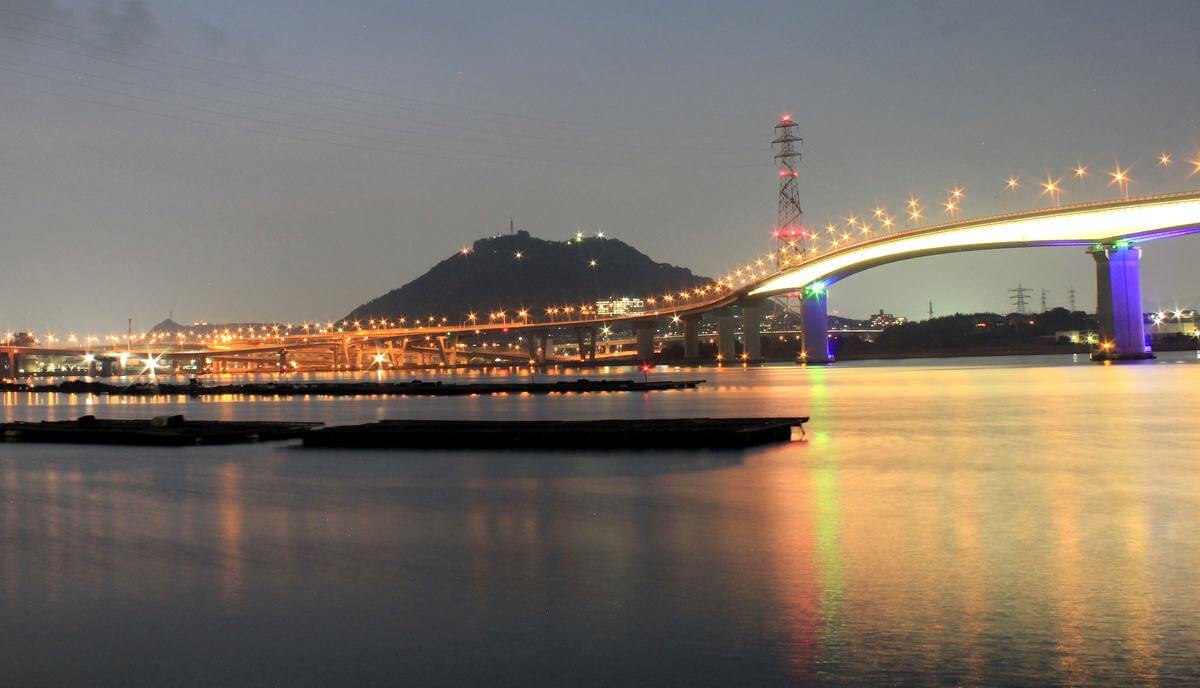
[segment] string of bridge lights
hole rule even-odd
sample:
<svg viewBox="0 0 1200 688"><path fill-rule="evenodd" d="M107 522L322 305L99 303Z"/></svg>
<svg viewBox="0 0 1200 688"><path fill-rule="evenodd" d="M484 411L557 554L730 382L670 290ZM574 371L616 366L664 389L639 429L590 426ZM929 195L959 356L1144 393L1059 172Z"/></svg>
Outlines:
<svg viewBox="0 0 1200 688"><path fill-rule="evenodd" d="M452 321L448 316L370 318L366 322L355 320L276 323L175 332L111 334L103 336L46 333L43 341L26 334L33 345L76 345L83 348L182 345L225 346L300 337L337 335L362 336L381 330L409 330L418 335L448 329L565 324L613 319L602 316L594 303L545 307L540 313L525 307L498 310L483 314L469 311L463 319ZM831 251L852 247L902 231L926 230L939 225L920 225L927 217L928 205L915 195L905 201L904 210L893 213L881 204L866 213L850 212L839 222L827 222L820 232L801 227L777 228L771 236L781 243L777 249L762 254L729 271L725 276L685 289L642 297L647 312L630 315L674 315L673 321L679 322L678 311L699 307L723 299L741 287L812 260ZM1059 177L1047 172L1044 179L1009 176L999 185L1002 214L1009 213L1009 195L1025 188L1037 190L1037 199L1048 199L1049 207L1061 207L1063 197L1069 190L1071 205L1077 204L1081 185L1094 173L1087 165L1077 164ZM1179 163L1191 166L1186 178L1200 176L1200 152L1181 161L1165 150L1154 159L1156 195L1162 195L1163 173ZM945 200L935 204L949 225L959 221L967 195L965 188L957 184L947 191ZM1129 199L1133 167L1117 164L1094 175L1108 177L1107 188L1117 188L1123 199ZM19 334L10 331L3 333L4 345L21 345ZM585 263L593 270L599 266L598 260L590 257ZM578 231L571 241L582 244L586 237ZM520 250L513 255L518 262L526 257ZM459 253L470 254L473 250L464 246ZM601 230L594 238L606 238Z"/></svg>

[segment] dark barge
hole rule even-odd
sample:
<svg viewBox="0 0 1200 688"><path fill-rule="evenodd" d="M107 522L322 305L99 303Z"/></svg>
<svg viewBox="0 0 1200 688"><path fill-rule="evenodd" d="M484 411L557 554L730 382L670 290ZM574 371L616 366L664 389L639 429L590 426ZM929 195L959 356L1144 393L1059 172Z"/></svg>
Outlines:
<svg viewBox="0 0 1200 688"><path fill-rule="evenodd" d="M557 421L481 421L391 420L360 425L338 426L310 430L303 434L304 447L351 448L436 449L599 449L739 448L792 440L794 428L802 434L807 417L780 418L723 418Z"/></svg>
<svg viewBox="0 0 1200 688"><path fill-rule="evenodd" d="M601 392L639 392L693 389L706 381L702 380L676 381L640 381L625 379L615 380L583 378L548 382L469 383L444 383L439 381L381 382L362 381L350 382L278 382L205 385L194 379L188 383L140 383L121 385L89 380L66 381L51 385L33 386L23 383L5 383L0 386L0 391L138 396L181 395L196 397L224 395L273 396L460 396L528 393L533 394Z"/></svg>
<svg viewBox="0 0 1200 688"><path fill-rule="evenodd" d="M219 445L294 439L322 424L311 422L207 421L186 420L183 416L168 416L139 420L97 419L93 416L84 416L72 421L13 422L0 424L4 441L11 442L86 444L93 445L172 446Z"/></svg>

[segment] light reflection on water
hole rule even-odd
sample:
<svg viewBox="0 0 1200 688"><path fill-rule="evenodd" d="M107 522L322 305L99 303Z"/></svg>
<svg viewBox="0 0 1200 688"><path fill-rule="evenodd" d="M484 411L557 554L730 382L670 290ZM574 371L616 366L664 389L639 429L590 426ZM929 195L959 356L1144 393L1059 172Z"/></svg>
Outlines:
<svg viewBox="0 0 1200 688"><path fill-rule="evenodd" d="M1200 534L1200 444L1195 427L1200 366L1193 355L1166 355L1151 365L1097 366L1063 357L657 372L658 378L708 378L700 390L661 393L444 398L162 399L5 395L4 418L139 417L179 411L196 418L362 421L380 418L560 418L719 415L812 415L807 441L740 452L310 452L270 445L170 450L0 444L0 631L0 665L13 685L113 684L256 685L406 684L696 684L1192 685L1200 681Z"/></svg>

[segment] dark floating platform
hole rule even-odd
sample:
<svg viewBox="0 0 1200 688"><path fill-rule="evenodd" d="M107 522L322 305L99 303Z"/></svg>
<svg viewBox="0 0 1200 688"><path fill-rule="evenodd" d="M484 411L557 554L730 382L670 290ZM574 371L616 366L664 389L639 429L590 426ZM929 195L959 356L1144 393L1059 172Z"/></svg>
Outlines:
<svg viewBox="0 0 1200 688"><path fill-rule="evenodd" d="M517 448L598 449L738 448L791 440L793 428L802 428L808 417L784 418L710 418L688 419L566 421L466 421L396 420L349 426L338 426L310 430L303 434L304 447L431 449L513 449Z"/></svg>
<svg viewBox="0 0 1200 688"><path fill-rule="evenodd" d="M0 424L5 442L57 443L156 446L223 445L298 438L321 424L309 422L205 421L190 421L179 415L158 417L148 420L97 419L93 416L85 416L73 421L16 422Z"/></svg>
<svg viewBox="0 0 1200 688"><path fill-rule="evenodd" d="M1155 354L1150 352L1140 353L1114 353L1102 350L1095 352L1090 355L1090 360L1098 362L1111 362L1134 361L1151 360L1156 358Z"/></svg>
<svg viewBox="0 0 1200 688"><path fill-rule="evenodd" d="M705 382L704 380L678 381L592 380L583 378L572 381L492 383L448 383L414 380L410 382L327 382L298 383L282 382L226 384L206 386L196 381L185 384L169 383L140 383L121 385L86 380L68 381L42 386L33 386L23 383L2 383L0 391L38 392L142 396L169 395L207 396L221 395L294 396L307 395L326 396L410 395L415 396L457 396L528 393L533 394L599 392L637 392L692 389Z"/></svg>

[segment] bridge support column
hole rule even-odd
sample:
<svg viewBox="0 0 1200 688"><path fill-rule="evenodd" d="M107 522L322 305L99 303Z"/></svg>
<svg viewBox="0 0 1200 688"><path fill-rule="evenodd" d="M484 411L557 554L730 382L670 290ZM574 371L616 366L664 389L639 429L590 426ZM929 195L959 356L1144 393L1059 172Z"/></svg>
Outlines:
<svg viewBox="0 0 1200 688"><path fill-rule="evenodd" d="M585 328L577 330L577 334L579 349L580 362L594 362L596 357L596 350L598 334L596 328Z"/></svg>
<svg viewBox="0 0 1200 688"><path fill-rule="evenodd" d="M458 338L457 334L447 334L449 335L437 337L438 350L442 365L449 366L455 366L458 362L457 350Z"/></svg>
<svg viewBox="0 0 1200 688"><path fill-rule="evenodd" d="M727 362L736 360L736 342L732 314L728 308L723 308L715 311L717 325L718 345L718 360Z"/></svg>
<svg viewBox="0 0 1200 688"><path fill-rule="evenodd" d="M801 353L802 361L810 364L829 363L834 361L829 349L827 315L827 293L825 289L809 287L804 290L801 307L803 344L803 349Z"/></svg>
<svg viewBox="0 0 1200 688"><path fill-rule="evenodd" d="M277 367L280 372L286 372L288 368L289 359L288 351L285 349L281 349L278 353Z"/></svg>
<svg viewBox="0 0 1200 688"><path fill-rule="evenodd" d="M760 363L762 359L762 348L761 321L764 304L763 300L744 301L741 305L743 336L743 360L749 363Z"/></svg>
<svg viewBox="0 0 1200 688"><path fill-rule="evenodd" d="M1100 324L1102 342L1100 351L1092 357L1097 360L1134 360L1154 358L1146 342L1140 287L1140 248L1120 241L1113 245L1106 245L1090 251L1096 263L1097 273L1097 313Z"/></svg>
<svg viewBox="0 0 1200 688"><path fill-rule="evenodd" d="M654 337L657 323L652 320L639 320L634 323L635 336L637 356L640 361L644 363L650 362L654 357Z"/></svg>
<svg viewBox="0 0 1200 688"><path fill-rule="evenodd" d="M531 365L542 365L545 360L545 334L540 335L535 333L530 333L526 341L526 347L529 357Z"/></svg>
<svg viewBox="0 0 1200 688"><path fill-rule="evenodd" d="M694 361L699 359L699 323L702 316L685 316L682 318L683 336L683 351L685 360Z"/></svg>

